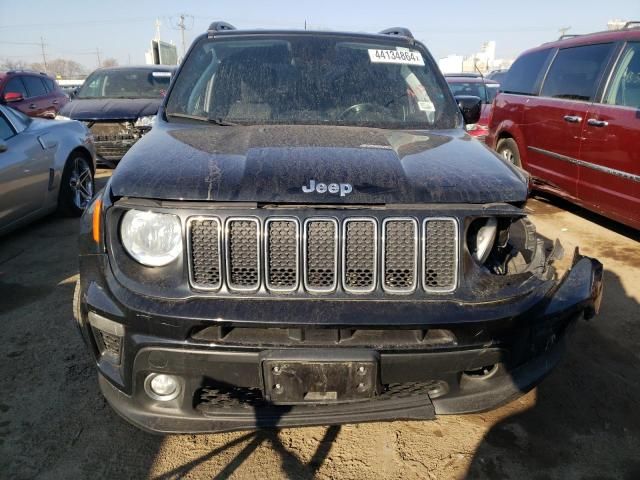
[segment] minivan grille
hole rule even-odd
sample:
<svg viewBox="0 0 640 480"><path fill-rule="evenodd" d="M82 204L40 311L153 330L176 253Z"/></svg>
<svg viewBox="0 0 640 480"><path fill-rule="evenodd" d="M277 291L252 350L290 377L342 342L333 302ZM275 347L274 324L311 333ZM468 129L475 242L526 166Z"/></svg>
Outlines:
<svg viewBox="0 0 640 480"><path fill-rule="evenodd" d="M412 293L420 287L429 292L440 293L454 291L457 285L458 257L458 222L453 218L426 218L420 228L417 219L390 217L379 222L376 218L351 217L339 222L335 218L311 217L303 221L292 217L270 217L263 221L256 217L220 219L216 217L191 217L187 224L190 282L194 288L202 290L219 290L224 284L232 291L258 291L263 284L267 291L274 293L289 293L298 291L301 287L309 293L331 293L341 288L351 294L371 293L379 289L389 293Z"/></svg>

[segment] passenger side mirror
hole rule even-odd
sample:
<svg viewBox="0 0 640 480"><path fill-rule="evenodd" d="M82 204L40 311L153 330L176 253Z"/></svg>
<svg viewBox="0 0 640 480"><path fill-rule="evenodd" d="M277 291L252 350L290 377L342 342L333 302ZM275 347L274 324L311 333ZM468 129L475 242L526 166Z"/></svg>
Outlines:
<svg viewBox="0 0 640 480"><path fill-rule="evenodd" d="M457 95L455 99L463 116L465 124L474 124L479 121L481 114L482 99L476 96L462 95Z"/></svg>
<svg viewBox="0 0 640 480"><path fill-rule="evenodd" d="M6 93L5 93L3 99L4 97L5 102L9 103L14 102L21 101L23 100L23 96L21 93L17 92L8 92Z"/></svg>

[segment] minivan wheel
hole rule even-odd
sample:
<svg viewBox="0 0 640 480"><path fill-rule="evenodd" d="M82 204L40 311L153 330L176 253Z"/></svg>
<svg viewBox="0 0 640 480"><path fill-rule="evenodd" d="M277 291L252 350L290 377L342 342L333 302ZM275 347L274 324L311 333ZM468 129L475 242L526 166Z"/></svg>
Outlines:
<svg viewBox="0 0 640 480"><path fill-rule="evenodd" d="M85 157L79 154L75 154L68 159L63 172L60 189L58 203L58 209L60 213L69 216L80 216L90 203L93 197L95 184L93 172L89 162Z"/></svg>
<svg viewBox="0 0 640 480"><path fill-rule="evenodd" d="M515 166L522 167L518 148L516 143L514 139L510 138L504 138L499 141L496 149L497 153L510 163L514 164Z"/></svg>

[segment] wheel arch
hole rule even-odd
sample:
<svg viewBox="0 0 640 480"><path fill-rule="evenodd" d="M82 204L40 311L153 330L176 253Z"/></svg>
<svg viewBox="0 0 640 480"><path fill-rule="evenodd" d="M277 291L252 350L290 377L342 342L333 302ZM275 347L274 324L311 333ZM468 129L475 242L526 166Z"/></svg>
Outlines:
<svg viewBox="0 0 640 480"><path fill-rule="evenodd" d="M495 137L495 150L497 150L499 141L501 140L509 138L514 140L517 146L522 167L526 169L528 162L526 144L523 133L514 122L503 122L497 130L497 133Z"/></svg>

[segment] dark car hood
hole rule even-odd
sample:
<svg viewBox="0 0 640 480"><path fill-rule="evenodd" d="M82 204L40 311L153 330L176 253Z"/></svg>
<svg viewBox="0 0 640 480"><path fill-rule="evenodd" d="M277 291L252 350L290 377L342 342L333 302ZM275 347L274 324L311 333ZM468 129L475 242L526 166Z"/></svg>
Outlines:
<svg viewBox="0 0 640 480"><path fill-rule="evenodd" d="M140 117L155 115L162 102L162 98L154 99L113 99L109 98L89 99L77 99L71 101L60 110L59 114L73 119L86 121L93 120L99 121L110 120L135 120Z"/></svg>
<svg viewBox="0 0 640 480"><path fill-rule="evenodd" d="M527 182L522 173L502 160L484 146L459 130L440 132L412 132L350 127L288 126L186 126L161 122L129 151L113 174L111 186L113 195L160 199L230 201L273 203L389 204L522 202L527 198ZM330 193L303 193L302 185L309 185L311 179L324 183L350 183L354 191L343 196Z"/></svg>

